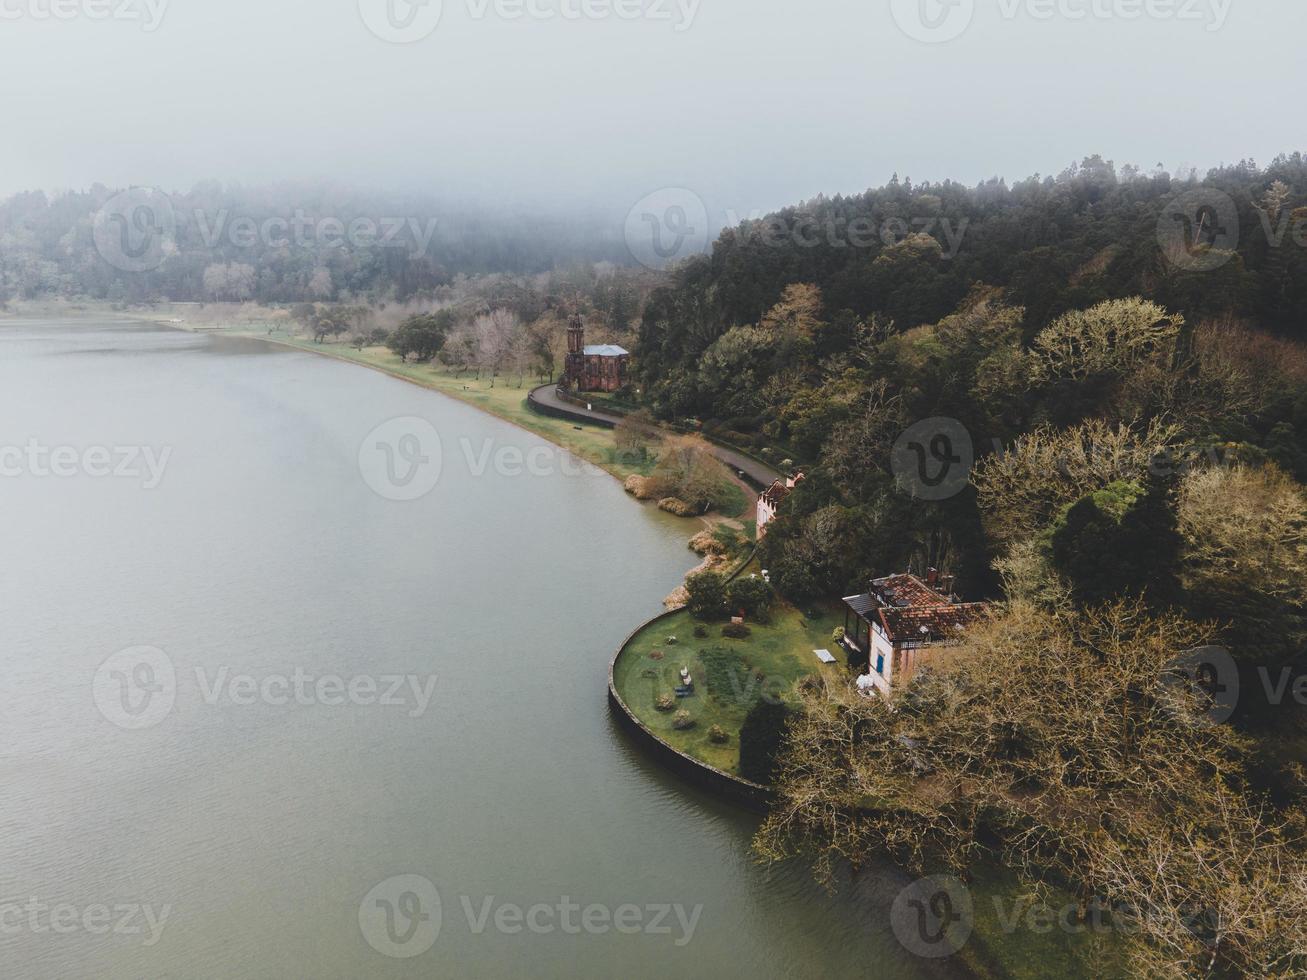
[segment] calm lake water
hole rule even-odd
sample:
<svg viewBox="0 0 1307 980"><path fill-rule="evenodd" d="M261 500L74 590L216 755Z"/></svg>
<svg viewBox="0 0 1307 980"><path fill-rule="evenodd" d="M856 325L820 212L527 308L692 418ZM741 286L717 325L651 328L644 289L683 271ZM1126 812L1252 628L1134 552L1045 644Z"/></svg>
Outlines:
<svg viewBox="0 0 1307 980"><path fill-rule="evenodd" d="M945 975L902 949L889 930L888 905L905 880L887 869L827 896L800 865L763 870L749 856L757 818L697 793L640 756L610 720L604 701L607 660L633 626L654 613L691 563L688 525L632 502L610 477L585 472L542 440L456 402L367 370L257 343L128 323L0 319L0 538L0 685L0 954L6 975L32 977L908 977ZM393 458L359 464L379 425L396 418L427 419L444 449L435 490L413 502L390 500L368 483L400 482L427 447L419 440L395 439Z"/></svg>

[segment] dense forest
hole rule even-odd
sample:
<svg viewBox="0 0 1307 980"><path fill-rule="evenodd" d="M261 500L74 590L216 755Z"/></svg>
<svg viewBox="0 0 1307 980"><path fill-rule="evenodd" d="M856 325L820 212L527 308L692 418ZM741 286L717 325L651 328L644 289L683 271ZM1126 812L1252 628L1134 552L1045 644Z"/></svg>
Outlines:
<svg viewBox="0 0 1307 980"><path fill-rule="evenodd" d="M1307 161L1298 153L1262 169L1250 163L1214 171L1202 182L1115 168L1095 156L1059 176L1016 183L913 185L906 180L856 197L820 199L723 233L709 256L689 261L647 303L639 335L637 367L647 401L663 418L693 419L775 460L797 460L808 472L766 551L783 587L797 598L837 592L885 570L949 564L970 594L996 594L995 562L1009 543L987 531L976 486L939 501L896 491L891 452L898 437L914 423L949 419L979 461L1036 437L1068 440L1076 430L1092 446L1135 432L1154 450L1275 464L1300 479L1307 476L1307 375L1295 337L1307 320Z"/></svg>

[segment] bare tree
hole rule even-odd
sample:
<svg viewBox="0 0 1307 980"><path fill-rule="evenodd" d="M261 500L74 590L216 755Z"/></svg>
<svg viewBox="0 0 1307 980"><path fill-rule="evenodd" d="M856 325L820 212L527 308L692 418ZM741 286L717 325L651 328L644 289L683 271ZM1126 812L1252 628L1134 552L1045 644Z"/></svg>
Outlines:
<svg viewBox="0 0 1307 980"><path fill-rule="evenodd" d="M492 387L514 348L522 331L521 320L508 309L499 308L477 316L473 322L473 330L477 345L478 378L482 370L489 373Z"/></svg>

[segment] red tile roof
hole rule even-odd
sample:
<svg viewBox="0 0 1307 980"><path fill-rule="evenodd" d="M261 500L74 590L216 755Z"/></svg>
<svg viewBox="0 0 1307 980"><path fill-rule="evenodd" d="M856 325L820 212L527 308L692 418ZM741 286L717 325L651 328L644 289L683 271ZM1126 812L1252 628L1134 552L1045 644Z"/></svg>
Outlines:
<svg viewBox="0 0 1307 980"><path fill-rule="evenodd" d="M988 604L982 603L927 605L904 608L881 608L878 614L891 643L912 642L940 642L954 638L959 632L982 619L986 614Z"/></svg>
<svg viewBox="0 0 1307 980"><path fill-rule="evenodd" d="M792 489L786 486L784 482L780 481L775 481L772 485L761 494L761 499L774 510L790 495Z"/></svg>
<svg viewBox="0 0 1307 980"><path fill-rule="evenodd" d="M900 574L872 581L872 589L887 605L900 608L909 607L949 605L949 600L912 574Z"/></svg>

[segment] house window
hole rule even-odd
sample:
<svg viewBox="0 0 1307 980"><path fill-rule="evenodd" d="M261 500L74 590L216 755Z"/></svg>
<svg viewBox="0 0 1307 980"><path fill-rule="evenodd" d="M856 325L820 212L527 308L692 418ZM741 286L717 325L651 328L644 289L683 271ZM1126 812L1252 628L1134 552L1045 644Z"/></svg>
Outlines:
<svg viewBox="0 0 1307 980"><path fill-rule="evenodd" d="M884 676L885 659L884 654L877 655L876 670L880 675Z"/></svg>

